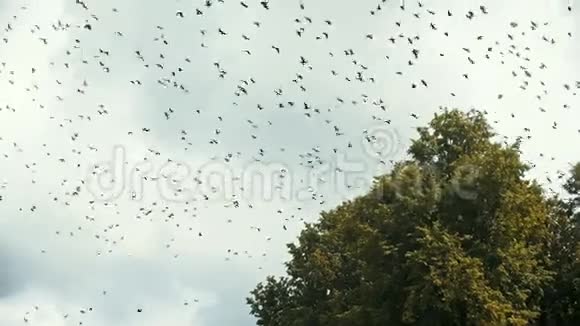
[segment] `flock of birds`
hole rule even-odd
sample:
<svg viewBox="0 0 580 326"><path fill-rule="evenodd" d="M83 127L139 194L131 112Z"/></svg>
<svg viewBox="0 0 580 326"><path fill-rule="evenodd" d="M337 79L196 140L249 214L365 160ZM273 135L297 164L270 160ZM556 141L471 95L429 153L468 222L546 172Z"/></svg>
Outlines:
<svg viewBox="0 0 580 326"><path fill-rule="evenodd" d="M167 4L164 22L146 20L152 33L109 29L131 25L132 13L119 6L105 9L94 1L66 0L74 16L54 20L42 25L26 20L34 4L20 5L1 22L0 42L0 166L19 170L0 177L0 212L4 219L52 214L56 208L82 216L61 225L48 223L37 233L74 243L80 236L94 242L97 256L127 254L126 242L146 223L152 228L165 228L170 236L159 243L174 258L196 258L193 254L180 254L180 248L224 241L241 242L239 247L224 247L223 258L227 262L248 258L264 276L279 267L285 242L292 241L305 222L313 221L320 210L332 207L343 199L331 185L337 174L345 176L349 169L335 164L336 157L363 156L375 169L366 169L365 182L343 178L348 196L364 192L377 172L384 171L403 156L409 132L394 132L401 125L416 127L427 123L434 112L406 103L426 97L429 104L442 107L474 91L470 83L480 83L490 66L500 72L507 87L490 96L483 110L494 126L506 121L525 122L528 114L505 108L503 102L524 96L533 100L531 108L553 132L561 131L563 122L550 116L553 111L575 114L580 80L561 80L549 74L552 64L545 51L576 43L573 31L551 30L551 21L510 19L497 33L486 33L484 19L495 12L483 2L466 10L433 8L426 0L412 3L382 0L368 8L357 26L333 17L332 7L324 13L306 1L293 4L255 0L206 0L193 7ZM97 163L110 158L112 145L124 143L137 161L163 167L158 174L127 160L120 163L134 169L138 180L122 178L124 182L147 184L138 188L124 187L118 192L101 185L103 176L114 176L107 182L119 182L111 164ZM255 194L239 170L248 166L275 168L272 187L280 201L265 200ZM24 37L38 52L58 44L43 66L22 62L35 54L20 52ZM536 140L533 127L528 126L498 140L506 143ZM227 8L228 12L251 13L251 19L234 26L216 18ZM64 314L62 318L82 325L93 306ZM566 165L544 177L552 191L554 181L566 179ZM386 29L367 32L364 21L385 18ZM456 29L473 24L484 24L477 34L466 36ZM212 227L203 217L216 207L223 207L226 218L212 216ZM556 161L556 153L541 152L529 162ZM143 95L142 101L115 103L123 93ZM343 36L337 30L353 34L359 47L340 43ZM40 307L35 306L23 315L23 322L32 324ZM404 94L409 101L396 106L390 99L391 92ZM210 181L215 171L227 179L216 185ZM200 298L186 298L181 304L194 307ZM52 255L51 249L40 244L40 255ZM440 60L450 60L462 68L449 68ZM154 197L148 197L142 189L155 188ZM580 140L580 128L574 131L572 143ZM445 74L452 69L462 69L456 77ZM41 131L26 126L29 117ZM29 189L40 189L36 195L21 194ZM18 51L10 60L5 59L8 50ZM116 289L101 289L100 295L105 296ZM286 20L268 18L272 11ZM440 102L422 94L436 93ZM161 183L165 188L161 195L155 185ZM139 305L133 312L140 313L147 309ZM326 175L309 176L322 169ZM141 105L151 110L130 109ZM421 74L425 68L435 72ZM190 187L204 191L191 192ZM261 214L267 219L252 217Z"/></svg>

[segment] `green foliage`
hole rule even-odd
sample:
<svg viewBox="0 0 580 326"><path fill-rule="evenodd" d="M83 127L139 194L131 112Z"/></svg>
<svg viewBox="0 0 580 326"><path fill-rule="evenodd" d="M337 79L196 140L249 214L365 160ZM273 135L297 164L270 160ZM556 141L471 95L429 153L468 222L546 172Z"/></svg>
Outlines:
<svg viewBox="0 0 580 326"><path fill-rule="evenodd" d="M523 178L528 167L521 162L517 146L503 146L493 142L494 134L481 112L451 110L435 116L427 128L418 128L419 136L408 150L413 160L398 163L388 175L378 177L369 193L322 213L318 223L307 226L296 243L288 245L292 258L287 264L287 277L276 279L271 277L255 288L247 302L259 325L277 326L300 325L314 326L416 325L528 325L536 321L549 319L572 324L580 307L580 266L577 230L571 216L570 204L556 198L547 199L538 185ZM579 195L580 164L566 187L571 194Z"/></svg>
<svg viewBox="0 0 580 326"><path fill-rule="evenodd" d="M580 162L573 167L570 172L571 176L564 186L564 187L572 197L572 203L575 208L580 207Z"/></svg>
<svg viewBox="0 0 580 326"><path fill-rule="evenodd" d="M580 214L578 210L580 206L580 163L571 168L571 175L564 186L570 196L568 200L556 199L551 201L553 207L551 215L553 240L550 244L549 254L553 262L553 267L556 272L555 280L551 286L546 289L545 314L549 316L560 325L580 325L580 231L579 224Z"/></svg>

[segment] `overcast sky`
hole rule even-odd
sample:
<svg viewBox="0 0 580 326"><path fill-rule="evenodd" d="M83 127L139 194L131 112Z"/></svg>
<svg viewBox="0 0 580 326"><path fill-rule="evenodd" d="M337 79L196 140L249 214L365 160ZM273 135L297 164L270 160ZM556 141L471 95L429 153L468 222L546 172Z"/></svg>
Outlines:
<svg viewBox="0 0 580 326"><path fill-rule="evenodd" d="M564 1L422 1L422 6L409 0L402 11L398 0L372 1L303 0L270 1L267 9L257 1L212 0L209 8L201 1L169 0L85 0L86 9L74 0L0 0L0 263L0 325L68 325L173 326L254 325L244 301L251 289L268 275L282 275L287 258L285 244L293 241L306 222L316 221L319 213L367 190L374 176L388 171L393 161L403 159L416 127L425 125L441 107L485 110L501 141L523 137L523 157L537 164L529 175L557 191L558 174L580 159L580 104L576 95L580 85L579 14Z"/></svg>

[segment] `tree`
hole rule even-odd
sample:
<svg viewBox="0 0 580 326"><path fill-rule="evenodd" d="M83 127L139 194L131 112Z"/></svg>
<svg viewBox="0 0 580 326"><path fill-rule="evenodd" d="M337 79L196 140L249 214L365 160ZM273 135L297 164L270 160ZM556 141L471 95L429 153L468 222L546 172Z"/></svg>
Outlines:
<svg viewBox="0 0 580 326"><path fill-rule="evenodd" d="M551 200L552 208L552 239L548 253L553 263L553 268L556 274L553 284L546 289L545 293L544 314L546 318L552 320L558 325L580 325L580 214L578 210L580 206L580 162L570 169L571 175L563 187L569 195L566 199L556 198Z"/></svg>
<svg viewBox="0 0 580 326"><path fill-rule="evenodd" d="M571 197L570 203L570 207L574 210L580 208L580 163L578 163L570 169L570 173L571 175L564 186L565 190L568 192Z"/></svg>
<svg viewBox="0 0 580 326"><path fill-rule="evenodd" d="M565 217L561 201L547 199L539 185L523 177L529 167L520 160L518 143L508 146L493 142L494 134L482 113L474 111L447 110L435 116L427 127L418 129L419 136L409 149L410 160L398 163L388 175L378 177L368 194L343 203L334 209L323 213L317 223L307 225L300 235L297 243L287 245L292 258L286 263L287 277L271 278L254 289L247 301L259 325L277 326L304 325L311 326L340 325L527 325L545 316L547 301L544 294L546 289L555 288L554 258L547 253L562 245L555 237L555 217Z"/></svg>

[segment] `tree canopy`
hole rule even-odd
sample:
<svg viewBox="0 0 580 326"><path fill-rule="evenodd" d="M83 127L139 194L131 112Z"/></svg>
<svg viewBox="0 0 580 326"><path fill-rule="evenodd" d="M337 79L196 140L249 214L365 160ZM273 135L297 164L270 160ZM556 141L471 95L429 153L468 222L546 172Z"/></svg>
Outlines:
<svg viewBox="0 0 580 326"><path fill-rule="evenodd" d="M562 324L580 321L580 273L577 223L573 216L580 205L580 164L575 166L565 187L571 198L567 199L548 196L537 182L524 178L530 167L520 160L519 144L505 145L494 142L494 133L481 112L448 110L434 117L427 127L417 129L419 134L409 149L410 159L396 164L390 173L376 178L372 189L365 195L343 203L334 209L322 213L318 222L306 225L295 244L288 244L291 259L286 265L287 275L279 278L269 277L252 291L247 301L259 325L275 326L440 325L525 325L555 321Z"/></svg>

